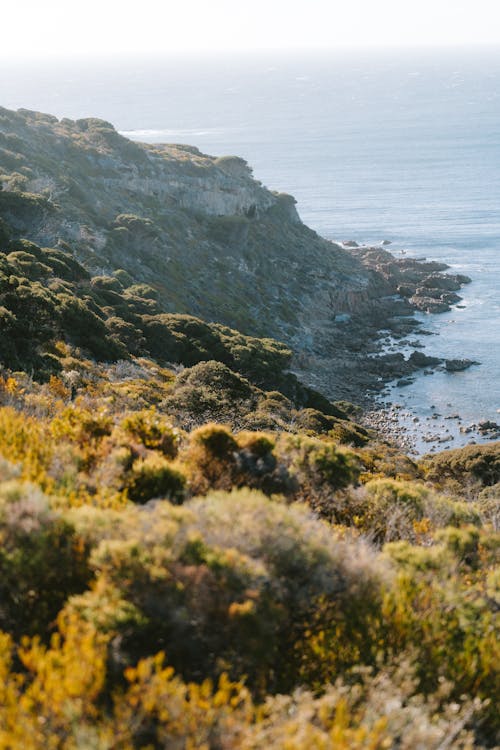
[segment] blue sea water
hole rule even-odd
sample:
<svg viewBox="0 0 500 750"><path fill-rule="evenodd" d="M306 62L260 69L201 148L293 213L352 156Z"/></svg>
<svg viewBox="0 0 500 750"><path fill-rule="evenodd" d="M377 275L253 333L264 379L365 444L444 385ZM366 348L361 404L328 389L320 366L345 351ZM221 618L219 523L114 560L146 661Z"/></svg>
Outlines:
<svg viewBox="0 0 500 750"><path fill-rule="evenodd" d="M465 423L500 419L500 49L485 49L366 52L352 50L341 55L194 60L175 59L56 64L4 66L0 73L0 105L13 108L24 107L69 117L98 116L108 120L129 137L149 142L189 143L213 155L237 154L249 160L256 177L270 188L294 194L302 219L326 238L372 243L390 239L394 252L441 260L474 279L463 291L463 307L438 316L421 316L426 328L439 335L422 337L426 353L479 360L481 365L460 373L422 376L406 389L391 388L389 399L401 403L409 425L414 414L424 420L437 410L444 416L459 411ZM447 422L457 444L471 438L462 436Z"/></svg>

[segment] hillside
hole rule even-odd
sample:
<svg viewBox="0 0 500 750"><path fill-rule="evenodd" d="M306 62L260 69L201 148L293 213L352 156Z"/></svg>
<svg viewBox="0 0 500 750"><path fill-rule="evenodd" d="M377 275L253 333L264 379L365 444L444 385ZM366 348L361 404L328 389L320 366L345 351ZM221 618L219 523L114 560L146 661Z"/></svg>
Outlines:
<svg viewBox="0 0 500 750"><path fill-rule="evenodd" d="M250 167L239 157L212 158L189 146L137 144L123 138L109 123L94 119L71 121L24 110L16 112L0 109L0 211L16 238L26 238L41 246L57 247L70 252L94 277L119 273L131 283L145 282L155 290L162 312L187 313L236 328L249 335L274 337L290 346L295 354L293 368L304 380L321 388L330 398L354 398L376 381L377 365L363 355L374 346L377 328L411 331L411 306L403 300L396 304L390 297L398 284L341 246L322 239L300 221L291 196L273 193L252 178Z"/></svg>
<svg viewBox="0 0 500 750"><path fill-rule="evenodd" d="M381 248L343 248L324 241L300 223L290 198L277 197L254 182L241 159L216 160L184 147L145 147L129 143L102 121L60 122L42 114L2 112L0 219L0 750L88 750L258 750L272 748L343 750L464 750L497 748L500 740L499 563L500 442L413 459L356 422L361 409L339 397L414 364L395 355L370 366L370 340L383 322L404 333L413 306L431 304L464 280L443 281L432 262L421 268L397 261ZM318 322L313 317L333 288L330 309ZM363 365L362 378L344 381ZM385 299L400 286L400 300Z"/></svg>
<svg viewBox="0 0 500 750"><path fill-rule="evenodd" d="M187 312L262 332L263 321L270 335L283 330L290 339L302 323L312 318L313 297L320 308L326 287L335 296L326 309L340 310L350 305L347 299L336 304L335 292L346 298L348 290L361 294L369 285L369 274L341 248L323 240L301 223L291 196L273 194L252 178L250 167L239 157L212 158L192 147L169 145L153 146L134 143L119 135L110 123L93 119L72 121L26 111L12 112L0 110L0 178L4 189L16 195L3 195L2 208L18 233L42 246L54 246L61 241L70 245L78 260L96 275L122 268L138 280L154 285L168 311ZM12 206L18 193L30 193L33 197L21 213Z"/></svg>

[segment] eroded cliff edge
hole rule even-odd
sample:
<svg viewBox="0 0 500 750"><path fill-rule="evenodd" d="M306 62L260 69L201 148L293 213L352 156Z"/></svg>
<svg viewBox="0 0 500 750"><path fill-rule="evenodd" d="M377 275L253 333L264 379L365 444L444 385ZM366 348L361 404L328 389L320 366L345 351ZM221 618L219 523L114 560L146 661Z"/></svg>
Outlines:
<svg viewBox="0 0 500 750"><path fill-rule="evenodd" d="M70 251L94 274L127 273L131 283L145 283L155 288L165 312L185 312L232 326L249 334L275 337L289 344L295 351L294 370L303 380L333 398L359 399L360 393L393 373L390 368L366 355L377 350L376 333L381 327L401 333L413 330L412 303L397 293L397 280L359 254L322 238L300 221L292 196L272 192L254 179L246 162L238 157L216 158L202 154L194 147L179 145L148 145L133 142L121 136L109 122L91 118L74 121L25 110L14 112L0 108L0 213L17 234L44 246L60 246Z"/></svg>

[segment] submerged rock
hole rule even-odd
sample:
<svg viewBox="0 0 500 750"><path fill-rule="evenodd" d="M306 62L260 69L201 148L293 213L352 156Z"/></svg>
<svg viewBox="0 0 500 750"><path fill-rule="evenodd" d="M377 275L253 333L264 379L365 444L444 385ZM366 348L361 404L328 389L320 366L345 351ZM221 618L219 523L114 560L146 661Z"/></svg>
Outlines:
<svg viewBox="0 0 500 750"><path fill-rule="evenodd" d="M414 378L403 378L399 380L398 380L396 384L399 387L405 387L410 385L414 382Z"/></svg>

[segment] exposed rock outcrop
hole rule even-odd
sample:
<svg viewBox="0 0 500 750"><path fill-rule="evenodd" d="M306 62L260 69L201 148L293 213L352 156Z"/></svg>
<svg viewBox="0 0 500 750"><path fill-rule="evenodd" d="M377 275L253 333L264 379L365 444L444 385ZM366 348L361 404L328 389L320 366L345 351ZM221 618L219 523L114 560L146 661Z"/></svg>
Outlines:
<svg viewBox="0 0 500 750"><path fill-rule="evenodd" d="M301 222L292 195L274 193L255 180L247 163L238 157L213 158L190 146L137 144L121 136L109 122L91 118L74 121L24 110L14 112L0 108L0 213L18 237L25 237L42 246L59 246L73 253L94 275L126 274L131 282L151 285L165 312L188 313L231 326L251 335L276 337L291 346L297 354L292 367L302 380L333 398L359 399L361 389L378 388L385 377L406 375L415 369L414 363L381 361L366 354L377 349L377 332L384 327L402 335L415 329L414 309L448 309L452 295L464 280L443 274L444 264L395 258L384 249L359 247L355 241L339 244L323 239Z"/></svg>
<svg viewBox="0 0 500 750"><path fill-rule="evenodd" d="M479 364L478 362L468 359L445 359L445 369L449 372L459 372L467 369L473 365Z"/></svg>
<svg viewBox="0 0 500 750"><path fill-rule="evenodd" d="M413 351L409 358L410 363L417 368L431 367L439 364L443 361L439 358L427 355L422 352L418 351Z"/></svg>
<svg viewBox="0 0 500 750"><path fill-rule="evenodd" d="M470 277L460 274L442 273L449 268L446 264L433 261L425 261L407 257L401 258L396 258L390 253L379 247L368 247L364 246L356 248L349 247L350 252L361 260L364 265L375 270L385 278L392 288L393 293L397 294L408 301L413 308L423 312L432 313L440 313L450 310L450 306L459 302L462 298L455 293L464 285L471 281Z"/></svg>

